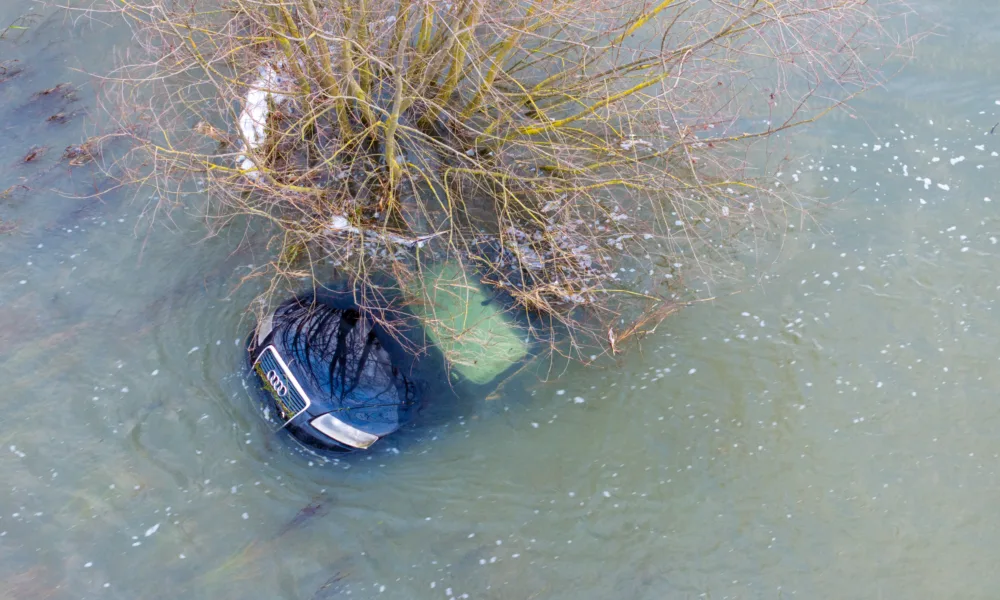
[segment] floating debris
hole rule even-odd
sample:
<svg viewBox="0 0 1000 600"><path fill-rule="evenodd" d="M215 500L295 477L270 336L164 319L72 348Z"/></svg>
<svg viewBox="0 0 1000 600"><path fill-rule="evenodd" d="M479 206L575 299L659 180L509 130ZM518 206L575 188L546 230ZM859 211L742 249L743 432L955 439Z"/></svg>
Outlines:
<svg viewBox="0 0 1000 600"><path fill-rule="evenodd" d="M75 110L70 112L60 111L48 117L45 122L62 125L68 122L84 112L83 110Z"/></svg>
<svg viewBox="0 0 1000 600"><path fill-rule="evenodd" d="M34 146L28 151L22 159L22 163L27 163L32 162L40 158L46 154L48 147L42 146Z"/></svg>
<svg viewBox="0 0 1000 600"><path fill-rule="evenodd" d="M234 145L230 135L205 121L201 121L195 125L194 130L198 133L215 141L219 144L220 149Z"/></svg>
<svg viewBox="0 0 1000 600"><path fill-rule="evenodd" d="M72 145L67 147L64 152L62 158L69 161L69 164L73 166L80 166L96 159L100 152L99 138L89 138L89 139L78 145Z"/></svg>
<svg viewBox="0 0 1000 600"><path fill-rule="evenodd" d="M338 571L325 582L313 595L313 600L320 600L332 597L341 594L347 587L343 584L339 584L348 574Z"/></svg>
<svg viewBox="0 0 1000 600"><path fill-rule="evenodd" d="M75 97L76 91L72 84L64 82L50 88L37 92L32 95L32 100L37 100L44 97L51 96L60 95L64 98L70 98Z"/></svg>
<svg viewBox="0 0 1000 600"><path fill-rule="evenodd" d="M0 40L7 41L19 41L22 36L36 23L42 19L41 13L29 12L18 17L0 32Z"/></svg>
<svg viewBox="0 0 1000 600"><path fill-rule="evenodd" d="M13 198L14 194L19 192L23 194L24 193L29 191L29 188L26 186L18 184L9 187L0 192L0 200L5 200Z"/></svg>
<svg viewBox="0 0 1000 600"><path fill-rule="evenodd" d="M308 522L316 518L326 515L329 511L329 507L325 499L316 498L306 506L299 510L297 514L278 531L276 537L280 537L291 531L301 528Z"/></svg>
<svg viewBox="0 0 1000 600"><path fill-rule="evenodd" d="M259 77L249 86L242 111L239 116L238 125L240 133L244 141L241 148L241 153L236 160L238 166L249 179L256 180L260 175L255 163L248 155L265 143L267 135L266 127L271 104L279 105L287 100L291 85L288 77L282 75L270 65L263 65L258 71Z"/></svg>
<svg viewBox="0 0 1000 600"><path fill-rule="evenodd" d="M428 241L443 235L443 232L414 237L406 237L391 233L385 232L379 232L371 230L364 230L350 224L346 217L339 215L334 215L329 222L329 231L336 234L349 233L362 234L369 238L385 243L393 243L409 247L422 247Z"/></svg>
<svg viewBox="0 0 1000 600"><path fill-rule="evenodd" d="M4 83L20 74L23 70L17 66L18 60L10 60L8 61L0 61L0 83Z"/></svg>

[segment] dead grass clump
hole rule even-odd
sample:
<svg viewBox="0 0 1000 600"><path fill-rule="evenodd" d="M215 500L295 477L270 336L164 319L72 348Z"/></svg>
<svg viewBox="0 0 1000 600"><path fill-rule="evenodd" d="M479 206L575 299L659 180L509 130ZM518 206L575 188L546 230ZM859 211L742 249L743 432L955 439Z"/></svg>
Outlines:
<svg viewBox="0 0 1000 600"><path fill-rule="evenodd" d="M7 82L20 74L23 70L18 66L19 61L15 60L0 60L0 84Z"/></svg>
<svg viewBox="0 0 1000 600"><path fill-rule="evenodd" d="M75 100L77 96L76 93L76 89L69 83L64 83L57 84L57 85L34 93L31 98L33 100L38 100L45 97L59 97L68 100Z"/></svg>
<svg viewBox="0 0 1000 600"><path fill-rule="evenodd" d="M570 332L573 353L594 340L611 350L673 311L683 295L685 275L710 276L727 244L747 231L762 231L797 210L794 196L779 194L746 160L751 148L829 112L880 80L874 66L907 44L889 36L880 19L900 5L859 0L658 0L654 2L607 0L118 0L108 7L130 17L147 54L108 77L110 107L138 144L130 156L134 181L156 186L161 207L177 206L193 180L210 193L209 224L217 229L246 214L271 224L273 260L254 274L269 278L268 294L299 286L302 275L321 283L338 274L363 283L387 273L405 290L423 260L457 260L513 300L519 309Z"/></svg>
<svg viewBox="0 0 1000 600"><path fill-rule="evenodd" d="M21 163L28 163L36 161L45 155L49 148L45 146L32 146L21 159Z"/></svg>
<svg viewBox="0 0 1000 600"><path fill-rule="evenodd" d="M36 24L42 19L42 15L38 13L33 13L29 12L16 18L4 28L0 30L0 41L17 42Z"/></svg>
<svg viewBox="0 0 1000 600"><path fill-rule="evenodd" d="M68 146L65 150L62 157L65 160L72 166L80 166L96 160L100 156L103 139L95 136L87 139L79 144Z"/></svg>

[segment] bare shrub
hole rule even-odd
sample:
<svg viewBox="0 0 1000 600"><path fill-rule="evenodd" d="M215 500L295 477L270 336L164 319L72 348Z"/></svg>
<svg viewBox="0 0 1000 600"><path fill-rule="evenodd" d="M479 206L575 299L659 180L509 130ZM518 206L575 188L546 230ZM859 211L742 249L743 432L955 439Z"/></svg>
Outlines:
<svg viewBox="0 0 1000 600"><path fill-rule="evenodd" d="M557 325L572 341L559 349L579 358L594 340L614 353L626 339L655 325L686 299L684 277L710 278L726 261L731 242L749 230L765 231L799 209L790 193L776 190L750 162L751 151L785 131L813 121L880 82L876 68L908 46L910 39L890 36L882 19L903 14L901 4L860 0L388 0L116 0L109 8L129 16L145 53L109 77L109 107L137 144L124 160L132 181L155 186L158 211L185 205L189 193L207 189L211 206L204 212L212 231L248 216L267 227L272 261L252 274L269 280L267 295L342 275L372 287L382 274L405 291L428 260L459 260L482 281L510 295L514 306L532 316L535 337L546 339Z"/></svg>

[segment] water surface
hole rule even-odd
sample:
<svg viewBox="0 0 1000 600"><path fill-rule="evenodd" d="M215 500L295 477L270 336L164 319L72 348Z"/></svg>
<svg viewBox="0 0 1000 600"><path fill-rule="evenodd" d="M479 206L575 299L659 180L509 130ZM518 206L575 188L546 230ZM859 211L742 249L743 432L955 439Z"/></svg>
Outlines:
<svg viewBox="0 0 1000 600"><path fill-rule="evenodd" d="M913 64L889 85L795 138L791 148L799 158L781 174L783 184L827 202L773 246L743 257L753 268L737 294L684 310L618 365L560 370L547 382L519 381L497 399L438 397L412 427L365 457L333 464L303 456L266 433L240 380L241 342L251 325L244 310L255 289L235 285L261 258L241 244L243 230L207 240L197 216L180 210L172 223L149 225L146 195L129 189L90 199L86 194L109 185L95 168L68 166L59 155L96 128L99 82L86 72L105 72L128 43L129 33L48 11L15 43L0 43L3 59L17 58L25 72L0 86L0 188L27 186L0 204L0 221L17 223L17 232L0 237L0 328L3 417L0 429L0 588L11 598L792 598L993 598L1000 582L996 573L1000 450L1000 368L997 259L1000 249L999 136L986 134L1000 118L1000 82L988 57L1000 53L1000 6L986 0L912 3L943 30L920 48ZM32 94L64 81L77 85L76 99L31 101ZM37 6L28 0L9 0L0 6L0 25ZM52 149L27 165L19 161L35 145ZM45 120L57 111L73 115L62 125Z"/></svg>

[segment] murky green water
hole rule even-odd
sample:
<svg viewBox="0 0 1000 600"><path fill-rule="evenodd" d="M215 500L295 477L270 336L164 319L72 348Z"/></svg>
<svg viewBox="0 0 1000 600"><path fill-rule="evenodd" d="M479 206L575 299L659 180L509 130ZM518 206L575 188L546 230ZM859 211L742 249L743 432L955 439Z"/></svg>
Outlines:
<svg viewBox="0 0 1000 600"><path fill-rule="evenodd" d="M686 310L616 369L571 368L548 383L518 385L499 400L441 398L410 429L365 458L323 465L268 437L240 381L241 341L250 325L242 311L255 290L234 285L259 258L239 244L243 231L205 241L198 219L179 212L174 223L151 226L142 214L147 198L123 191L92 200L75 198L107 184L95 169L61 164L59 154L93 127L98 82L82 71L104 72L127 46L128 34L50 12L15 44L0 42L0 59L20 58L24 73L0 87L0 190L21 183L32 188L0 202L0 220L18 222L18 232L0 237L0 481L0 598L713 598L994 598L1000 579L996 572L1000 453L1000 333L998 257L1000 253L1000 137L985 134L1000 118L1000 83L992 58L1000 51L1000 5L987 0L919 1L916 8L947 28L920 48L916 62L888 87L855 104L855 118L839 114L797 138L792 149L802 158L781 176L788 187L829 197L830 205L759 257L746 257L760 267L742 293ZM31 94L66 80L81 86L77 102L29 102ZM34 5L28 0L0 2L0 26ZM23 165L19 159L34 145L51 146L47 155ZM90 111L59 125L45 121L54 112Z"/></svg>

